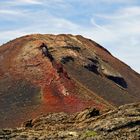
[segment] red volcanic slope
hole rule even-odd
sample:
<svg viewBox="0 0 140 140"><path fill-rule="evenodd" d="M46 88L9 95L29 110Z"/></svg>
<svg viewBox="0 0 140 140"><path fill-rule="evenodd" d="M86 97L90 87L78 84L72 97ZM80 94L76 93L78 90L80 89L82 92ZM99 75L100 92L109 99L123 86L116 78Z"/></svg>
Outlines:
<svg viewBox="0 0 140 140"><path fill-rule="evenodd" d="M5 44L0 47L0 118L0 127L14 127L19 126L22 122L26 120L48 112L58 112L63 111L69 113L76 112L92 106L102 111L107 109L111 109L123 104L140 101L140 75L135 72L128 66L114 57L104 48L93 41L80 36L66 35L45 35L37 34L35 35L29 35L16 39Z"/></svg>

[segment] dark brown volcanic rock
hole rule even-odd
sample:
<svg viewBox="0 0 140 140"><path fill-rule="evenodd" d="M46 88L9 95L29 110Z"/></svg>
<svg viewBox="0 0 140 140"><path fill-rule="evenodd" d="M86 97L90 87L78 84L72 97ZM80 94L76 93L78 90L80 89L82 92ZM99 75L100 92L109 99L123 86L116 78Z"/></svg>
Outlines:
<svg viewBox="0 0 140 140"><path fill-rule="evenodd" d="M56 140L60 139L73 140L118 140L116 139L123 140L139 140L140 138L140 103L136 103L138 104L132 104L119 107L119 108L104 114L100 116L95 116L99 114L97 114L97 110L93 108L87 109L81 112L71 115L62 112L60 113L51 113L47 115L40 116L35 119L27 121L24 125L23 127L15 129L4 129L0 130L0 138L4 140L6 139L17 140L51 140L49 139Z"/></svg>
<svg viewBox="0 0 140 140"><path fill-rule="evenodd" d="M88 107L94 107L102 112L108 109L111 109L124 104L140 101L140 75L135 72L129 67L114 57L105 49L95 42L81 36L65 35L45 35L38 34L34 35L30 35L19 38L9 42L0 47L0 118L0 128L9 127L14 127L18 126L23 122L31 118L35 118L36 116L50 112L61 112L72 113L83 110Z"/></svg>

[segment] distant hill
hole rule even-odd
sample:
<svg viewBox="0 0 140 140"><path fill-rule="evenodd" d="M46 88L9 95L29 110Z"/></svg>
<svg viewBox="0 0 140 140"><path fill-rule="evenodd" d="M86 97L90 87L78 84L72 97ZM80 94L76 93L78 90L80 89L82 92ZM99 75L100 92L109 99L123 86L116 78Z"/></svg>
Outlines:
<svg viewBox="0 0 140 140"><path fill-rule="evenodd" d="M94 107L102 113L109 109L113 109L123 104L138 102L140 101L140 75L134 71L128 66L116 58L112 56L110 52L95 42L89 39L87 39L79 35L76 36L67 34L54 35L48 34L43 35L41 34L36 34L32 35L29 35L18 38L5 44L0 47L0 128L20 126L21 123L31 118L35 118L39 115L48 113L49 112L63 112L71 114L82 110L88 107Z"/></svg>

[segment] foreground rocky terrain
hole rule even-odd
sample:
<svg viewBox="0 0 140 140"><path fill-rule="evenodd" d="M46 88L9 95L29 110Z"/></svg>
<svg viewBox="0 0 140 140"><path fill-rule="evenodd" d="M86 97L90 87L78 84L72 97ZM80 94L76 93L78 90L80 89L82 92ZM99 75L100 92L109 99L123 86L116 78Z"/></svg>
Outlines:
<svg viewBox="0 0 140 140"><path fill-rule="evenodd" d="M110 111L101 115L99 111L94 108L90 108L78 113L71 115L69 115L63 112L59 113L50 113L46 115L40 116L34 119L29 120L22 124L22 127L14 129L4 129L0 130L0 139L4 140L8 139L13 140L42 140L53 139L51 140L57 139L76 140L76 139L80 140L81 139L85 140L85 139L89 140L93 139L98 140L139 140L140 138L140 103L136 103L136 104L125 105L120 107L119 108L112 111Z"/></svg>
<svg viewBox="0 0 140 140"><path fill-rule="evenodd" d="M130 103L139 102L140 100L140 75L134 71L128 66L116 58L112 56L110 52L95 42L89 39L87 39L79 35L75 36L62 34L58 35L47 35L36 34L34 35L29 35L18 38L0 46L0 128L10 127L9 128L19 127L22 122L50 112L64 112L70 114L77 112L89 107L95 108L102 113L110 109L114 109L122 105Z"/></svg>

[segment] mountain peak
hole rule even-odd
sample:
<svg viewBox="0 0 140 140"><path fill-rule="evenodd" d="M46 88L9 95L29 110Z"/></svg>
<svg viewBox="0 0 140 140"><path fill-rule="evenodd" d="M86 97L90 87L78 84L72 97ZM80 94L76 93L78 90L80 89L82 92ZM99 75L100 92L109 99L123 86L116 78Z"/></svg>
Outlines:
<svg viewBox="0 0 140 140"><path fill-rule="evenodd" d="M78 35L62 34L58 35L46 34L45 35L39 34L35 34L18 38L5 44L0 47L0 109L1 113L0 118L1 127L12 127L19 126L24 121L30 118L33 118L41 114L44 114L50 112L60 112L62 111L70 114L84 109L88 107L94 107L101 112L103 112L108 109L111 109L124 104L139 101L140 93L139 87L140 85L140 78L132 69L110 54L110 52L95 42Z"/></svg>

